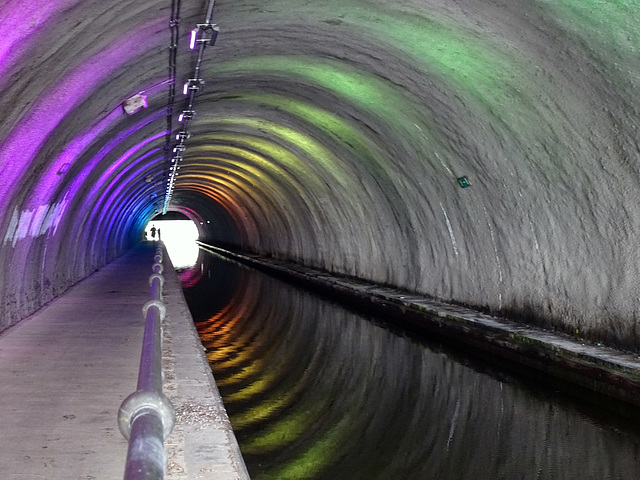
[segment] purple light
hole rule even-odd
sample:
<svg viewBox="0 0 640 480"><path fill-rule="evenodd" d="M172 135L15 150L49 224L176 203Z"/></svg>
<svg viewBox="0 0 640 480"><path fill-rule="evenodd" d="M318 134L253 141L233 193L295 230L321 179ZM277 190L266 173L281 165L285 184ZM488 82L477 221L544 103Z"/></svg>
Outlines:
<svg viewBox="0 0 640 480"><path fill-rule="evenodd" d="M94 223L95 227L87 230L99 230L105 228L109 231L126 229L136 215L124 214L125 211L130 211L137 208L135 202L131 202L131 194L138 191L135 183L148 168L149 163L161 160L161 157L150 158L161 150L156 148L137 158L116 175L106 180L101 196L91 203L90 218L90 225ZM85 202L86 207L90 206ZM95 237L90 240L95 241Z"/></svg>
<svg viewBox="0 0 640 480"><path fill-rule="evenodd" d="M63 176L60 172L64 173L65 168L65 164L70 167L90 143L107 129L111 127L121 115L121 110L117 108L109 114L98 123L93 125L81 133L65 147L64 151L54 160L40 176L39 180L35 183L31 189L29 197L23 204L23 208L35 208L40 205L47 204L52 202L57 188L61 181Z"/></svg>
<svg viewBox="0 0 640 480"><path fill-rule="evenodd" d="M74 195L81 190L81 186L89 176L93 169L97 167L104 158L108 156L111 152L119 143L124 141L128 137L135 134L139 130L162 116L162 112L158 112L143 118L138 124L127 130L122 132L115 137L109 140L91 160L87 162L81 172L74 176L74 180L69 189ZM95 186L91 193L91 195L95 195ZM116 115L120 115L119 110L115 110ZM103 182L106 177L102 177L99 182ZM128 158L125 153L125 159ZM138 145L133 151L139 147ZM123 161L122 157L119 161ZM159 134L162 135L167 132Z"/></svg>
<svg viewBox="0 0 640 480"><path fill-rule="evenodd" d="M137 177L148 168L149 164L162 159L158 157L149 162L147 159L157 154L161 148L154 148L134 159L131 164L124 167L121 172L116 173L115 171L137 154L142 149L148 144L161 138L166 132L161 132L157 134L147 138L129 149L111 165L104 172L88 193L81 201L80 211L89 212L92 218L109 219L114 217L110 213L109 207L113 202L113 198L108 201L112 191L115 187L119 193L126 186L127 182L119 182L131 169L138 167Z"/></svg>
<svg viewBox="0 0 640 480"><path fill-rule="evenodd" d="M194 28L191 32L190 44L190 48L192 51L195 47L198 29L196 28Z"/></svg>
<svg viewBox="0 0 640 480"><path fill-rule="evenodd" d="M149 143L152 142L165 135L165 132L163 131L145 139L134 146L128 149L119 159L115 161L106 169L101 178L97 183L99 185L106 182L111 174L138 151ZM146 157L157 150L159 150L156 148L145 154L140 158L144 158Z"/></svg>
<svg viewBox="0 0 640 480"><path fill-rule="evenodd" d="M11 132L0 153L0 166L4 167L3 176L4 181L0 186L0 208L2 208L15 190L21 186L20 179L32 164L32 160L59 123L100 86L104 79L116 71L133 58L139 56L144 47L135 48L139 45L146 45L142 39L146 39L156 31L158 21L141 28L130 36L102 50L79 66L73 69L50 90L48 95L41 97L23 116L21 120ZM58 172L59 164L54 173Z"/></svg>
<svg viewBox="0 0 640 480"><path fill-rule="evenodd" d="M30 196L23 204L23 208L34 209L41 205L56 203L56 191L65 172L80 157L87 147L108 129L113 127L119 119L122 111L120 105L104 117L80 133L71 141L67 145L57 158L53 161L41 175L38 181L31 189ZM70 190L72 196L76 194L76 189L93 168L103 159L101 155L91 161L87 168L83 168L82 172L75 178ZM113 144L147 125L152 119L145 119L136 126ZM167 84L167 80L153 85L145 89L145 93L160 91ZM160 118L156 113L150 117L154 119Z"/></svg>
<svg viewBox="0 0 640 480"><path fill-rule="evenodd" d="M101 215L99 210L108 211L113 202L122 197L121 193L128 188L129 182L120 180L128 176L134 179L139 177L148 167L149 163L148 159L158 153L160 149L156 148L149 151L137 158L129 165L116 175L111 177L116 167L115 165L108 169L102 177L100 185L105 186L102 193L95 203L92 212L95 216L96 212L99 217L108 217L108 215ZM156 139L161 137L161 134L150 138L130 149L116 162L118 166L126 161L141 148L148 143ZM160 157L151 160L158 161Z"/></svg>
<svg viewBox="0 0 640 480"><path fill-rule="evenodd" d="M30 46L30 40L42 25L46 24L48 20L78 4L77 0L61 0L53 2L46 0L32 0L28 2L2 2L2 40L0 44L0 77L9 70L12 65L20 61L22 55Z"/></svg>

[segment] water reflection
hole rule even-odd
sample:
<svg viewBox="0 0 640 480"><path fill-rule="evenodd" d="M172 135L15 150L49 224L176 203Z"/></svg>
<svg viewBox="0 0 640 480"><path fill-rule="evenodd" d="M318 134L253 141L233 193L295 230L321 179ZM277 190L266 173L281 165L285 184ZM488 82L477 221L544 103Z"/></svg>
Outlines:
<svg viewBox="0 0 640 480"><path fill-rule="evenodd" d="M253 479L472 479L632 479L640 475L640 435L632 429L621 428L580 412L571 404L554 400L546 390L534 390L497 371L483 372L483 367L465 359L464 363L436 345L427 345L395 333L338 306L264 276L210 257L203 280L185 290L215 377Z"/></svg>

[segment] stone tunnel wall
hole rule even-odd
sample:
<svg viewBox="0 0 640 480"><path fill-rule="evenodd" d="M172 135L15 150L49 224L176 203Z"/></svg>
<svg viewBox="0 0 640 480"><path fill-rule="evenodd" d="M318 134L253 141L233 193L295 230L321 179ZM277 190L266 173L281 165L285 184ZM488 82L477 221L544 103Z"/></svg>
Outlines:
<svg viewBox="0 0 640 480"><path fill-rule="evenodd" d="M640 152L638 144L640 13L635 2L589 2L582 0L479 0L398 2L355 0L317 2L216 1L214 18L221 30L216 46L206 48L201 74L206 84L197 97L187 148L169 207L203 223L207 240L398 287L627 348L638 348L639 256L636 247L640 218L637 200ZM205 1L182 4L176 84L178 97L170 135L166 123L170 3L157 0L97 2L35 0L27 5L11 1L0 21L0 112L0 159L3 181L0 187L0 285L1 327L9 326L137 242L147 221L162 210L174 132L181 128L176 115L185 107L179 89L193 74L195 55L187 49L189 30L204 19ZM123 114L121 102L141 92L149 106L132 116Z"/></svg>

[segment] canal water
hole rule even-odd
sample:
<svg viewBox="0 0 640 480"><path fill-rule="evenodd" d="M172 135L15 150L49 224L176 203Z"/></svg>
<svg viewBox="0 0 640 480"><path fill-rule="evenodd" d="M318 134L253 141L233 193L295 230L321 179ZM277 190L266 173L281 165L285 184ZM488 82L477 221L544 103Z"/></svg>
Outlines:
<svg viewBox="0 0 640 480"><path fill-rule="evenodd" d="M197 267L181 272L184 291L248 468L253 480L361 480L561 479L628 480L640 478L640 430L635 421L575 401L551 388L527 381L432 340L409 335L385 324L384 319L363 316L318 296L210 254L202 254Z"/></svg>

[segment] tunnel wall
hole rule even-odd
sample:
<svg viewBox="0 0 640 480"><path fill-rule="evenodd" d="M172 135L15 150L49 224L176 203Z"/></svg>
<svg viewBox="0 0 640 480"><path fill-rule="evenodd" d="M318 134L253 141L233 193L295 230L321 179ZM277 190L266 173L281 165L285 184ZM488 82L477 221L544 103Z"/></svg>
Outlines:
<svg viewBox="0 0 640 480"><path fill-rule="evenodd" d="M299 16L320 19L319 7L309 6L280 14L277 28L269 22L273 18L257 12L251 18L253 44L245 38L218 51L211 73L218 79L207 99L216 104L215 116L203 120L200 134L212 143L231 142L245 150L266 152L264 166L254 160L260 171L234 184L234 197L246 199L235 215L246 235L236 248L283 258L347 275L369 279L525 322L637 349L638 269L633 239L640 223L633 196L638 179L637 102L638 68L628 62L638 46L638 23L624 18L638 10L609 2L600 9L577 2L513 2L508 6L485 2L418 2L396 9L380 2L356 2L334 7L333 17L309 23L302 37ZM257 192L251 189L255 177L270 185ZM376 6L375 14L353 8L365 4ZM458 179L464 175L472 186L463 189ZM239 21L226 26L246 31ZM296 154L289 160L279 148Z"/></svg>
<svg viewBox="0 0 640 480"><path fill-rule="evenodd" d="M0 188L0 258L3 267L0 276L0 331L27 316L72 285L123 253L140 241L145 223L157 213L163 178L167 70L166 51L169 41L167 30L170 7L163 2L85 2L67 0L56 2L5 2L0 17L0 111L4 112L0 130L2 181ZM152 108L144 109L147 114L125 115L122 102L136 94L143 94ZM183 9L185 18L202 13L203 5Z"/></svg>
<svg viewBox="0 0 640 480"><path fill-rule="evenodd" d="M640 13L635 2L567 0L462 1L418 0L396 4L380 0L301 2L277 0L264 4L252 0L215 2L214 18L221 32L215 46L207 46L200 74L206 83L198 94L187 147L170 203L164 204L174 132L181 127L176 115L186 106L179 88L194 74L195 56L188 48L189 30L203 21L206 2L182 4L172 132L167 121L169 19L176 1L36 2L9 2L0 23L0 110L5 114L0 128L0 211L2 328L18 320L139 241L144 224L164 208L182 212L198 223L207 241L373 281L626 348L638 349L638 254L635 246L640 220L636 199L640 151L638 145ZM134 94L144 94L148 106L130 117L122 112L122 102Z"/></svg>

